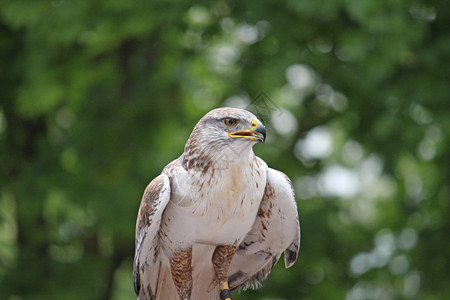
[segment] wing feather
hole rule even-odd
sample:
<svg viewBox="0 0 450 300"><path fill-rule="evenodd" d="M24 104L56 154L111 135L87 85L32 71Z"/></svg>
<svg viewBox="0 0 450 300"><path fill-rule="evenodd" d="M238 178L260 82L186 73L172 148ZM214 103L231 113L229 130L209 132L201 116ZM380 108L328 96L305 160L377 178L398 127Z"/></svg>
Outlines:
<svg viewBox="0 0 450 300"><path fill-rule="evenodd" d="M269 168L267 178L266 186L263 198L254 225L243 241L240 245L231 265L229 272L229 285L232 290L240 290L250 288L257 288L262 280L266 278L284 251L285 258L285 266L289 267L296 261L298 254L300 242L300 228L294 191L291 182L287 176L281 172Z"/></svg>
<svg viewBox="0 0 450 300"><path fill-rule="evenodd" d="M144 290L146 297L142 297L139 295L142 287L141 274L143 271L143 266L150 266L156 263L159 250L159 239L158 234L160 227L162 213L170 199L170 182L167 175L161 174L149 183L144 192L139 211L136 226L135 255L133 270L134 288L137 295L143 298L154 299L152 288L156 289L157 281L157 275Z"/></svg>

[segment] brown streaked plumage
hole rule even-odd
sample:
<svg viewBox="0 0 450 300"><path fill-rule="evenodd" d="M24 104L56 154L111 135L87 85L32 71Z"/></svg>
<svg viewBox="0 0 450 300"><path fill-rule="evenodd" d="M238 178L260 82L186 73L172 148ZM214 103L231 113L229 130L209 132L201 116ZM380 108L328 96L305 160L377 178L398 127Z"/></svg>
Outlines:
<svg viewBox="0 0 450 300"><path fill-rule="evenodd" d="M192 247L187 248L189 249L185 249L174 252L170 259L170 263L172 278L176 287L179 292L180 298L184 300L189 299L192 291Z"/></svg>
<svg viewBox="0 0 450 300"><path fill-rule="evenodd" d="M215 283L219 284L220 283L227 282L228 274L228 270L231 263L232 259L235 254L238 246L234 244L229 246L225 245L217 246L215 249L211 260L215 271L216 277Z"/></svg>
<svg viewBox="0 0 450 300"><path fill-rule="evenodd" d="M197 124L187 142L183 154L164 168L163 172L148 185L143 195L136 226L136 248L134 264L134 287L139 299L162 299L166 300L189 299L219 299L219 294L230 299L229 289L236 290L255 287L268 275L283 251L287 268L294 263L298 253L300 237L298 217L292 184L287 176L282 173L267 167L264 161L254 155L252 149L254 144L265 140L265 128L253 114L241 109L221 108L209 112Z"/></svg>
<svg viewBox="0 0 450 300"><path fill-rule="evenodd" d="M162 178L158 176L147 186L144 192L143 199L146 199L148 201L142 201L138 214L139 218L143 222L137 222L136 233L140 232L143 226L148 226L150 223L153 216L155 212L155 205L158 203L155 201L161 192L164 187L164 182ZM137 243L137 238L136 241Z"/></svg>

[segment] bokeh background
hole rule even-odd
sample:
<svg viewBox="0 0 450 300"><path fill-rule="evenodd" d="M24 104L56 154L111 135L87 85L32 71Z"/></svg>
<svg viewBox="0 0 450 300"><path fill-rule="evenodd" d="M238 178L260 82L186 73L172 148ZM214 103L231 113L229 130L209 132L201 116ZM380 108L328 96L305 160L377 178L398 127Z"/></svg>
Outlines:
<svg viewBox="0 0 450 300"><path fill-rule="evenodd" d="M450 161L450 2L442 0L334 0L238 1L228 0L198 1L194 4L187 1L67 0L14 0L0 3L0 299L134 299L132 276L135 219L144 188L168 162L182 154L184 144L195 123L209 110L221 106L246 107L257 113L269 129L267 144L255 145L255 152L274 168L284 171L294 182L302 225L302 242L298 262L287 271L280 262L260 290L236 295L235 299L450 299Z"/></svg>

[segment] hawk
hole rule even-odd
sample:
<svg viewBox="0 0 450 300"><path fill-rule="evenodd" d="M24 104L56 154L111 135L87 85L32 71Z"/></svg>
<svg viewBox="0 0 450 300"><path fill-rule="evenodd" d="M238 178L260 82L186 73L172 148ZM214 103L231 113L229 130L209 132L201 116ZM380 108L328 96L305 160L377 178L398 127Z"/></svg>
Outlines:
<svg viewBox="0 0 450 300"><path fill-rule="evenodd" d="M189 299L232 299L231 292L244 289L258 287L260 282L266 278L284 251L285 267L290 267L297 259L300 241L300 228L293 186L288 177L283 173L268 167L262 159L254 155L252 148L256 143L264 143L266 135L265 127L253 114L245 110L233 108L218 108L207 113L195 126L180 157L167 165L159 176L150 182L143 195L137 218L135 242L135 255L133 272L134 286L138 299L164 300Z"/></svg>

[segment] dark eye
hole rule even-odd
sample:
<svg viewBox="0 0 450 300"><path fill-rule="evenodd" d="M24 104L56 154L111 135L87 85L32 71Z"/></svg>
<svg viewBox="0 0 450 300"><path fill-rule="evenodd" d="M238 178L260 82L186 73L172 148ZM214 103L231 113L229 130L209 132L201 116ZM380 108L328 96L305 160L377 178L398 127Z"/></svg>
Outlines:
<svg viewBox="0 0 450 300"><path fill-rule="evenodd" d="M225 125L227 125L229 127L233 127L239 122L235 119L231 118L225 118L223 121Z"/></svg>

